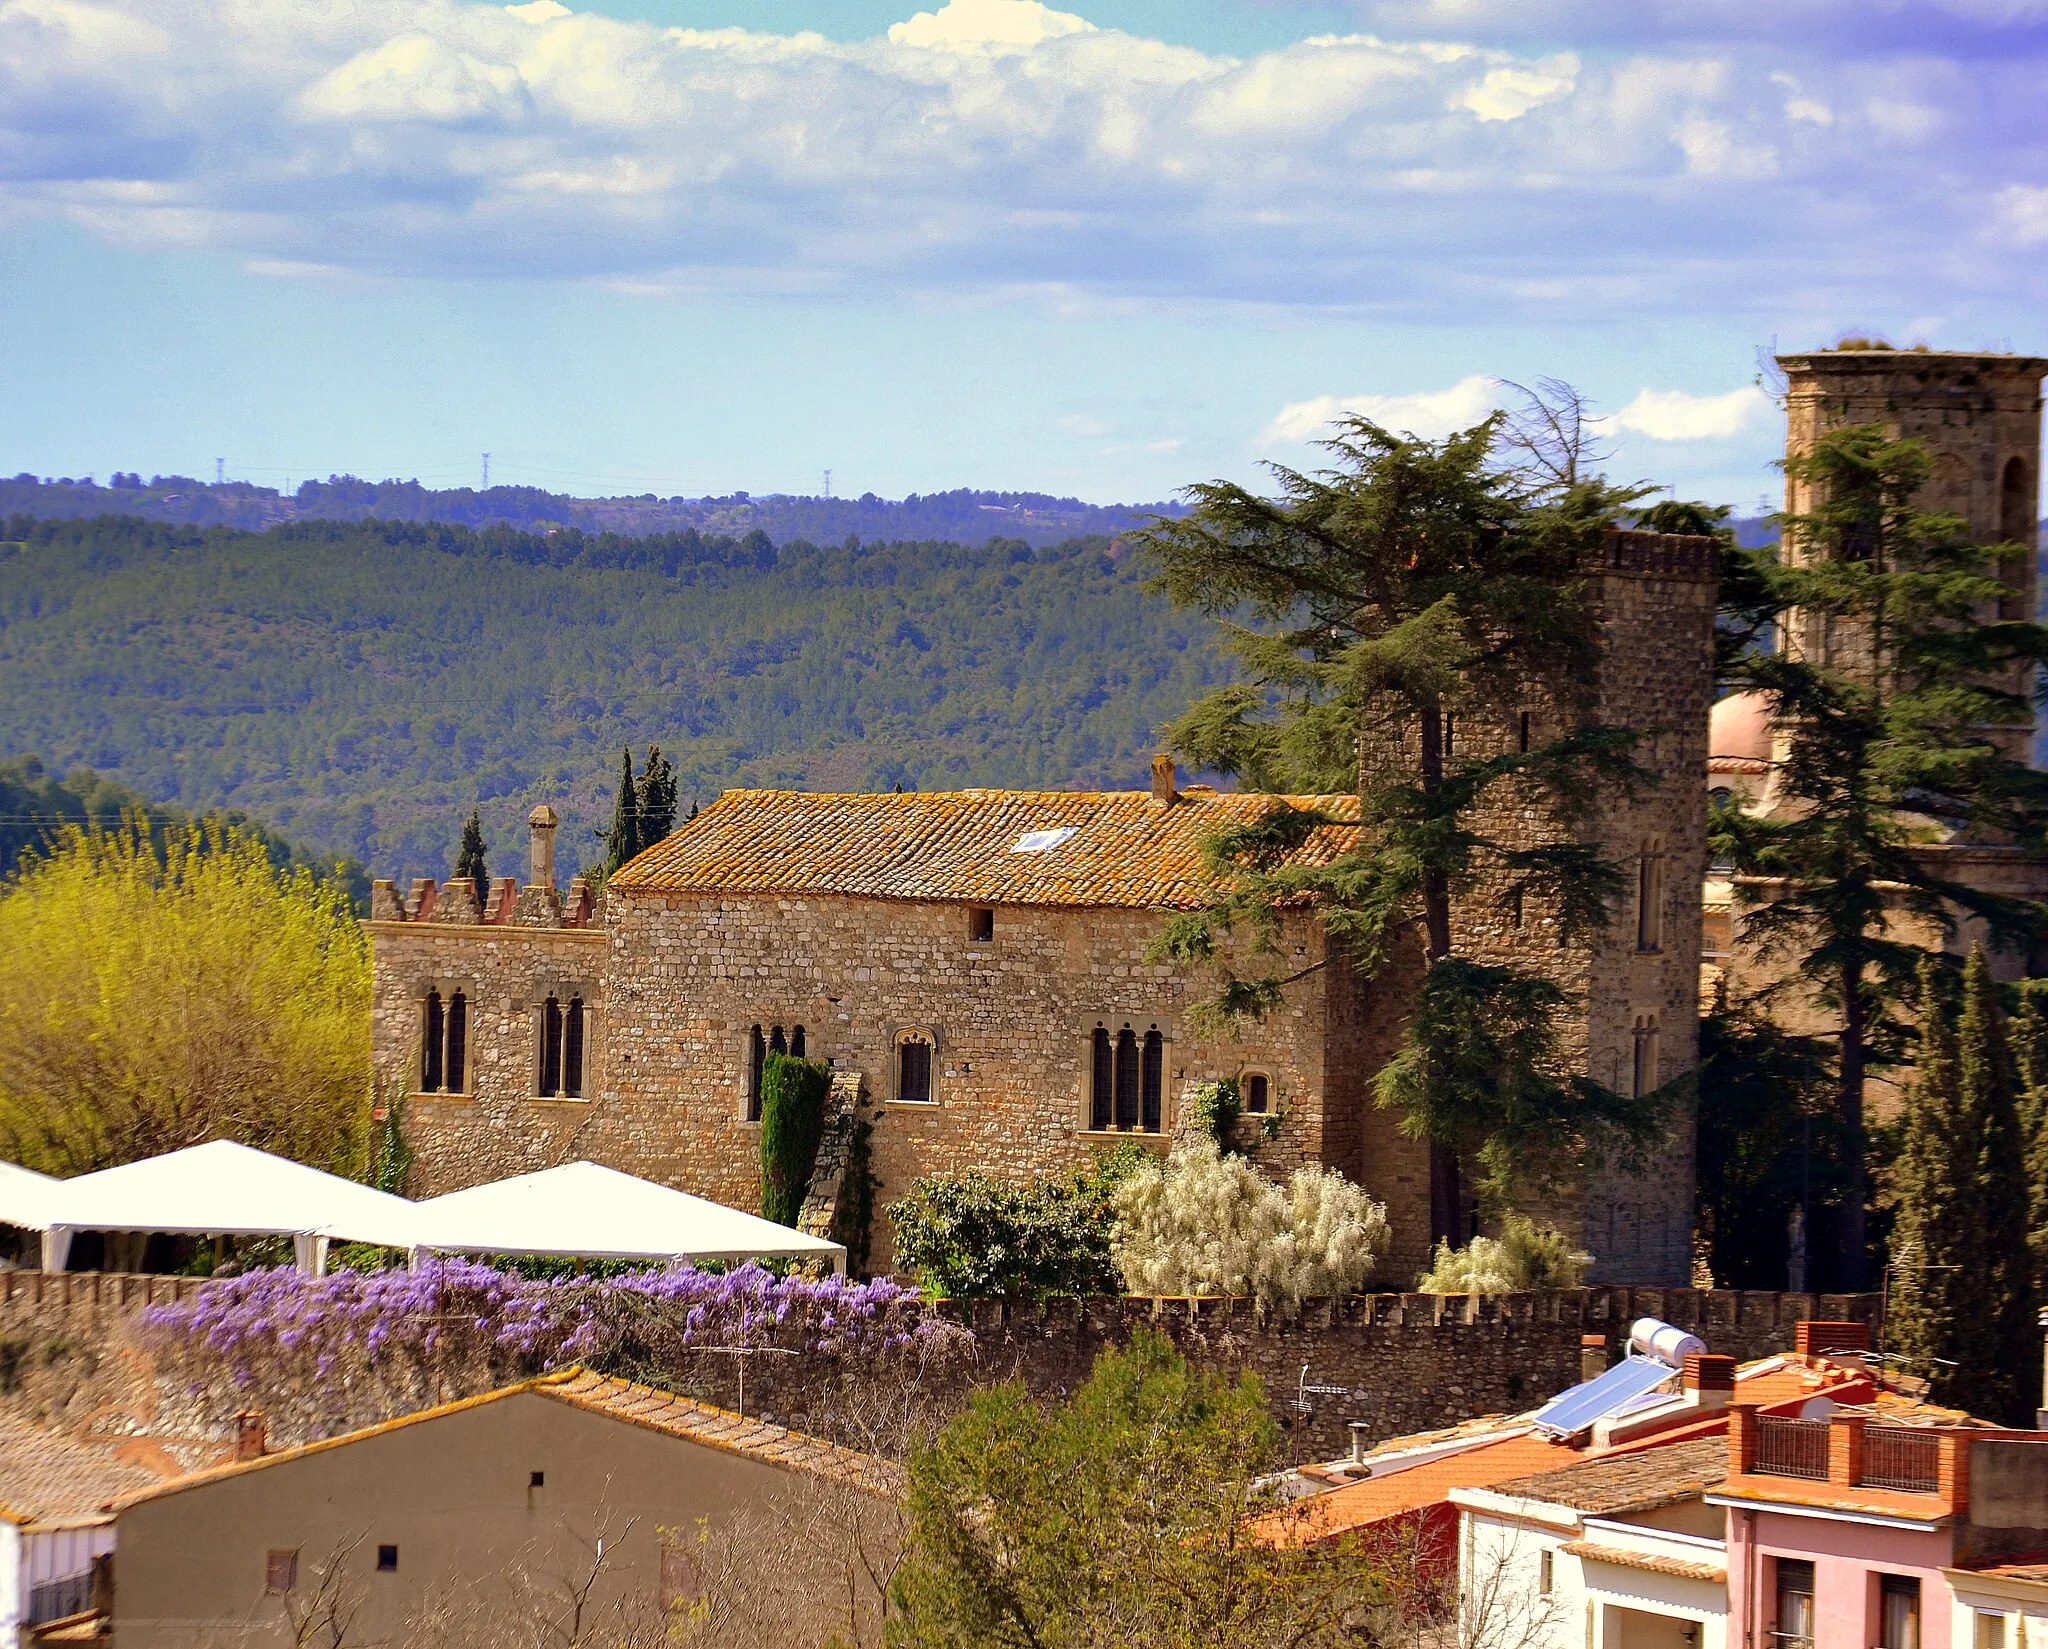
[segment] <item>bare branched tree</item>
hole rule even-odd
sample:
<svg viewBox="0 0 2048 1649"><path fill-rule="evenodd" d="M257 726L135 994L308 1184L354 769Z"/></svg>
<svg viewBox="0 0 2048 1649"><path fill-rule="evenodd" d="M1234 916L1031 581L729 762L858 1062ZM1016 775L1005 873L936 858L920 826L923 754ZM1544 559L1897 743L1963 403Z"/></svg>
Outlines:
<svg viewBox="0 0 2048 1649"><path fill-rule="evenodd" d="M354 1567L354 1556L367 1537L367 1530L339 1538L324 1560L311 1568L312 1587L302 1592L295 1586L280 1595L290 1629L293 1649L346 1649L357 1640L352 1636L363 1602L363 1584Z"/></svg>
<svg viewBox="0 0 2048 1649"><path fill-rule="evenodd" d="M1611 448L1599 440L1593 427L1598 423L1585 396L1572 385L1556 378L1542 377L1529 386L1502 379L1498 386L1513 398L1500 427L1496 443L1534 492L1545 494L1565 492L1583 480L1611 454Z"/></svg>

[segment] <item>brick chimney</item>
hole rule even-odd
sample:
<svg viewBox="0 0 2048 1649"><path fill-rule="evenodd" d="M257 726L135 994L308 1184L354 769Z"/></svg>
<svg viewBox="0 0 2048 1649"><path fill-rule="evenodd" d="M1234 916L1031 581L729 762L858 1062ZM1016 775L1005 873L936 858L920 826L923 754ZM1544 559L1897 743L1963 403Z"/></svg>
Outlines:
<svg viewBox="0 0 2048 1649"><path fill-rule="evenodd" d="M261 1458L267 1451L267 1428L264 1416L258 1411L246 1410L235 1414L236 1435L234 1458L237 1463Z"/></svg>
<svg viewBox="0 0 2048 1649"><path fill-rule="evenodd" d="M1751 1473L1755 1469L1758 1437L1757 1408L1752 1404L1732 1404L1729 1408L1729 1471L1732 1476Z"/></svg>
<svg viewBox="0 0 2048 1649"><path fill-rule="evenodd" d="M535 807L529 815L531 847L529 886L552 889L555 883L554 862L554 836L559 824L558 816L552 807L544 803Z"/></svg>
<svg viewBox="0 0 2048 1649"><path fill-rule="evenodd" d="M1735 1390L1736 1362L1731 1356L1703 1353L1686 1354L1683 1365L1682 1386L1686 1400L1697 1408L1722 1408L1731 1402Z"/></svg>
<svg viewBox="0 0 2048 1649"><path fill-rule="evenodd" d="M1151 765L1151 804L1160 807L1170 807L1177 800L1177 777L1175 764L1169 755L1163 752L1155 755Z"/></svg>
<svg viewBox="0 0 2048 1649"><path fill-rule="evenodd" d="M1869 1337L1868 1325L1859 1322L1815 1320L1802 1320L1795 1325L1795 1353L1802 1357L1816 1357L1836 1353L1861 1353L1867 1350Z"/></svg>

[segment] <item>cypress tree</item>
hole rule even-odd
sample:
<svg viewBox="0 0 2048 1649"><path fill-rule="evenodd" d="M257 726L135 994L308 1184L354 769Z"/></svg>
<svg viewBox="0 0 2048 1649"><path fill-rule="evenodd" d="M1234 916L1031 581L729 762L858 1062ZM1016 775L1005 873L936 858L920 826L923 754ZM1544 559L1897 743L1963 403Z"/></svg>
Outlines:
<svg viewBox="0 0 2048 1649"><path fill-rule="evenodd" d="M1981 947L1974 949L1965 971L1959 1063L1964 1140L1975 1144L1963 1200L1971 1220L1969 1251L1963 1256L1953 1386L1955 1400L1975 1412L2011 1425L2030 1425L2034 1416L2030 1372L2040 1354L2031 1261L2028 1247L2029 1189L2018 1109L2018 1076L1988 959Z"/></svg>
<svg viewBox="0 0 2048 1649"><path fill-rule="evenodd" d="M1963 1148L1964 1116L1954 1013L1933 958L1923 958L1920 970L1918 1053L1915 1078L1906 1102L1901 1149L1894 1176L1897 1209L1891 1244L1893 1271L1886 1310L1891 1348L1902 1356L1907 1371L1926 1377L1937 1394L1946 1390L1948 1369L1955 1362L1953 1341L1963 1283L1960 1266L1967 1247L1963 1163L1974 1160L1974 1148Z"/></svg>
<svg viewBox="0 0 2048 1649"><path fill-rule="evenodd" d="M645 766L638 787L638 838L641 849L660 843L673 830L678 802L678 791L673 767L661 753L658 746L650 745Z"/></svg>
<svg viewBox="0 0 2048 1649"><path fill-rule="evenodd" d="M607 878L635 856L641 849L638 796L630 747L622 749L622 770L616 794L614 816L605 838L604 872Z"/></svg>
<svg viewBox="0 0 2048 1649"><path fill-rule="evenodd" d="M2019 1115L2029 1196L2028 1241L2036 1302L2048 1302L2048 1015L2043 1012L2040 995L2034 990L2023 986L2019 1009L2012 1026L2015 1058L2021 1083Z"/></svg>
<svg viewBox="0 0 2048 1649"><path fill-rule="evenodd" d="M480 811L474 807L463 827L454 874L456 878L473 877L480 899L487 892L489 883L484 840L480 822Z"/></svg>

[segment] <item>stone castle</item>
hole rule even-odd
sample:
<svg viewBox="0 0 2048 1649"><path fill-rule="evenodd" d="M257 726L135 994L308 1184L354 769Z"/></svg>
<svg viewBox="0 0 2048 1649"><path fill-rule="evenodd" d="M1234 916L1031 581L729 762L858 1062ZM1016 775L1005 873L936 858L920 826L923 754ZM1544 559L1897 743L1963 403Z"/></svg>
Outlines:
<svg viewBox="0 0 2048 1649"><path fill-rule="evenodd" d="M1203 840L1272 801L1179 782L1162 757L1148 791L839 795L733 790L614 875L600 904L580 882L555 887L552 809L535 808L527 882L376 884L373 902L375 1056L384 1084L405 1083L419 1195L586 1157L743 1208L757 1205L759 1073L768 1051L824 1059L872 1105L871 1156L885 1202L922 1174L977 1168L1016 1177L1069 1169L1110 1140L1166 1144L1201 1082L1237 1077L1269 1171L1312 1161L1340 1169L1386 1203L1396 1242L1382 1275L1405 1283L1440 1236L1462 1241L1475 1216L1454 1169L1372 1103L1371 1080L1399 1039L1412 982L1398 965L1361 979L1305 913L1285 918L1280 943L1300 974L1279 1011L1223 1040L1199 1035L1188 1016L1209 982L1144 956L1168 915L1204 900ZM1638 756L1660 781L1601 808L1590 836L1629 873L1629 892L1598 939L1562 945L1542 909L1512 912L1484 882L1461 896L1453 926L1461 953L1539 966L1573 993L1568 1057L1602 1083L1643 1093L1695 1067L1704 933L1720 967L1730 968L1726 888L1709 878L1700 787L1710 760L1770 761L1709 748L1715 579L1711 540L1615 531L1593 576L1604 646L1594 716L1647 731ZM1573 1198L1542 1210L1593 1254L1598 1282L1659 1286L1689 1278L1695 1126L1681 1101L1668 1138L1647 1164L1599 1169ZM2037 493L2038 402L2021 472L1976 450L2025 435L2002 411L1953 444L2027 510ZM1832 357L1792 358L1795 442L1806 418L1883 416L1835 385ZM1930 375L1927 399L1954 406L1971 362L2001 385L2038 382L2042 362L1985 367L1982 357L1912 356L1895 373ZM1461 750L1525 747L1552 709L1535 701L1496 727L1457 727ZM1884 398L1876 357L1843 356L1854 381ZM887 1266L887 1222L876 1220L874 1261ZM1339 818L1356 798L1314 799ZM1801 411L1809 376L1819 411Z"/></svg>

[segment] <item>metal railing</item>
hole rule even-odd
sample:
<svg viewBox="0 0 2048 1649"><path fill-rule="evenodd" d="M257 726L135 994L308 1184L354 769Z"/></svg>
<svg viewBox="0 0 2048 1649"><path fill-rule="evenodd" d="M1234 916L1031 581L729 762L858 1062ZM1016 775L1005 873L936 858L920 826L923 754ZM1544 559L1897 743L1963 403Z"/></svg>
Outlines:
<svg viewBox="0 0 2048 1649"><path fill-rule="evenodd" d="M1938 1444L1934 1433L1898 1426L1867 1426L1864 1432L1862 1484L1912 1492L1932 1492L1938 1484Z"/></svg>
<svg viewBox="0 0 2048 1649"><path fill-rule="evenodd" d="M1828 1427L1825 1421L1768 1416L1758 1416L1755 1470L1762 1474L1822 1480L1828 1478Z"/></svg>
<svg viewBox="0 0 2048 1649"><path fill-rule="evenodd" d="M92 1605L92 1575L90 1570L35 1586L30 1591L27 1624L34 1625L82 1613Z"/></svg>

